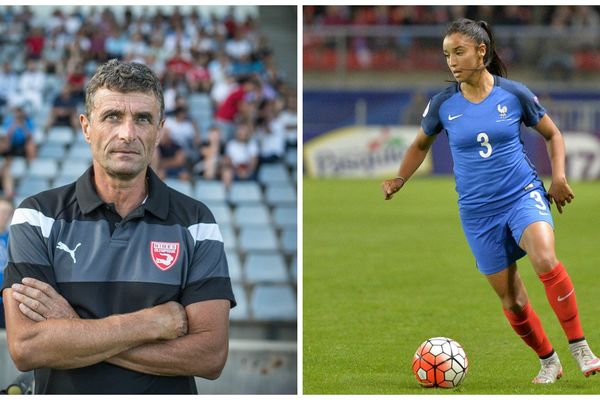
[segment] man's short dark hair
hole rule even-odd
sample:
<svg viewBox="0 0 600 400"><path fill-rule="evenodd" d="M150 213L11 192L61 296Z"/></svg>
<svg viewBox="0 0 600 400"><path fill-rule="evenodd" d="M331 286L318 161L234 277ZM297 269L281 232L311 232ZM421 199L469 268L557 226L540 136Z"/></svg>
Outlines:
<svg viewBox="0 0 600 400"><path fill-rule="evenodd" d="M144 64L123 62L116 59L112 59L99 67L89 82L86 89L86 114L89 119L93 105L93 99L95 94L98 89L103 88L123 93L134 92L152 92L159 101L160 113L159 121L163 119L164 111L164 98L161 84L158 78L150 68Z"/></svg>

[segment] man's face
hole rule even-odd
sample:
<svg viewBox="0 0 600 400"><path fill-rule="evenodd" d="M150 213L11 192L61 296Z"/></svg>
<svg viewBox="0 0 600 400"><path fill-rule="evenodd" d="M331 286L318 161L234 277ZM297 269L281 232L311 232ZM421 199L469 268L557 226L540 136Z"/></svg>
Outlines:
<svg viewBox="0 0 600 400"><path fill-rule="evenodd" d="M164 123L160 118L159 102L152 92L138 92L122 93L103 88L99 88L93 98L93 104L89 119L84 115L80 115L80 120L86 140L90 145L95 166L102 168L108 175L126 180L132 179L145 171L151 161L153 152L159 142L161 129Z"/></svg>

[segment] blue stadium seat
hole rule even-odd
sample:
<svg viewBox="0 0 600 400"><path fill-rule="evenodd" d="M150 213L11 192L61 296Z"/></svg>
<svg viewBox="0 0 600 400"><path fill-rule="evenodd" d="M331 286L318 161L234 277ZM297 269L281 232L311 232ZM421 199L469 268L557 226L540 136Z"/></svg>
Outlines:
<svg viewBox="0 0 600 400"><path fill-rule="evenodd" d="M224 184L219 181L204 180L200 179L195 181L194 197L199 200L203 202L226 202L227 196Z"/></svg>
<svg viewBox="0 0 600 400"><path fill-rule="evenodd" d="M72 183L78 179L76 177L64 176L57 176L53 181L51 187L55 188L67 185Z"/></svg>
<svg viewBox="0 0 600 400"><path fill-rule="evenodd" d="M225 224L219 224L219 229L221 233L223 239L224 245L225 250L235 250L237 246L237 241L235 232L231 225Z"/></svg>
<svg viewBox="0 0 600 400"><path fill-rule="evenodd" d="M266 283L285 283L289 281L289 279L283 256L277 252L278 253L262 254L249 253L246 257L244 264L244 271L246 280L249 284Z"/></svg>
<svg viewBox="0 0 600 400"><path fill-rule="evenodd" d="M269 212L266 206L258 204L254 205L248 205L242 204L237 207L235 211L235 221L237 226L239 227L255 225L266 225L270 224L270 217Z"/></svg>
<svg viewBox="0 0 600 400"><path fill-rule="evenodd" d="M166 178L163 182L173 189L178 191L188 196L192 197L193 195L193 191L192 186L190 182L181 180L174 178Z"/></svg>
<svg viewBox="0 0 600 400"><path fill-rule="evenodd" d="M247 294L245 288L240 284L233 284L232 289L237 303L236 307L230 310L230 320L245 320L249 319L249 311Z"/></svg>
<svg viewBox="0 0 600 400"><path fill-rule="evenodd" d="M296 320L297 311L296 304L296 295L293 289L288 285L276 285L272 286L260 285L254 288L251 299L251 306L253 318L257 320Z"/></svg>
<svg viewBox="0 0 600 400"><path fill-rule="evenodd" d="M294 282L297 282L297 257L294 257L292 260L291 270L290 270L292 278L293 278Z"/></svg>
<svg viewBox="0 0 600 400"><path fill-rule="evenodd" d="M218 224L225 224L230 225L233 221L232 215L229 206L225 203L226 204L210 205L209 208Z"/></svg>
<svg viewBox="0 0 600 400"><path fill-rule="evenodd" d="M229 270L229 274L232 282L243 282L243 275L242 268L238 253L236 251L228 250L226 253Z"/></svg>
<svg viewBox="0 0 600 400"><path fill-rule="evenodd" d="M239 182L233 182L229 192L229 201L235 205L253 203L261 203L263 200L262 192L258 183L254 181L245 181Z"/></svg>
<svg viewBox="0 0 600 400"><path fill-rule="evenodd" d="M11 175L16 179L22 178L26 173L28 168L25 158L21 157L14 157L11 162L10 171Z"/></svg>
<svg viewBox="0 0 600 400"><path fill-rule="evenodd" d="M297 224L297 210L295 206L276 206L273 212L273 217L274 223L277 228L295 228Z"/></svg>
<svg viewBox="0 0 600 400"><path fill-rule="evenodd" d="M66 159L73 160L83 160L87 162L91 162L92 156L90 148L88 143L84 142L74 142L71 146L65 157ZM82 136L84 135L79 135Z"/></svg>
<svg viewBox="0 0 600 400"><path fill-rule="evenodd" d="M65 156L66 152L64 144L59 143L46 143L39 147L38 154L38 158L48 158L58 160L62 160Z"/></svg>
<svg viewBox="0 0 600 400"><path fill-rule="evenodd" d="M258 174L258 178L259 182L267 185L271 182L289 182L289 174L285 165L281 164L263 164L260 168Z"/></svg>
<svg viewBox="0 0 600 400"><path fill-rule="evenodd" d="M292 186L285 186L267 187L266 192L266 201L268 204L273 206L278 205L292 205L296 203L296 192Z"/></svg>
<svg viewBox="0 0 600 400"><path fill-rule="evenodd" d="M74 159L64 159L61 170L58 174L57 179L68 179L75 180L85 172L91 165L91 161L78 160Z"/></svg>
<svg viewBox="0 0 600 400"><path fill-rule="evenodd" d="M30 176L20 180L19 184L16 188L16 193L22 196L30 196L46 190L50 189L50 187L48 179L44 177Z"/></svg>
<svg viewBox="0 0 600 400"><path fill-rule="evenodd" d="M74 132L73 132L72 128L68 127L56 126L58 127L51 127L48 132L46 140L47 143L59 143L64 145L69 144L73 142L75 138Z"/></svg>
<svg viewBox="0 0 600 400"><path fill-rule="evenodd" d="M281 244L283 251L287 254L294 254L297 250L297 233L295 228L293 229L288 228L283 230L281 240Z"/></svg>
<svg viewBox="0 0 600 400"><path fill-rule="evenodd" d="M254 226L252 227L242 227L240 231L240 235L239 239L240 249L242 252L263 251L274 251L278 250L278 245L275 233L271 226Z"/></svg>
<svg viewBox="0 0 600 400"><path fill-rule="evenodd" d="M57 175L58 171L58 164L56 160L52 159L40 159L38 158L31 161L28 171L28 176L35 177L41 177L49 179L53 178Z"/></svg>
<svg viewBox="0 0 600 400"><path fill-rule="evenodd" d="M285 160L286 164L291 167L296 167L297 165L297 149L295 148L291 148L286 151Z"/></svg>

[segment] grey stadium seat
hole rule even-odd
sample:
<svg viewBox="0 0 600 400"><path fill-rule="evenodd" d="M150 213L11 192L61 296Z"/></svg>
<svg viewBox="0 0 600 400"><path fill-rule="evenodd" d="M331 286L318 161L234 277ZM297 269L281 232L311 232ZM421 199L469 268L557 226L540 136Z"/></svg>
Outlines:
<svg viewBox="0 0 600 400"><path fill-rule="evenodd" d="M19 184L16 189L17 193L22 196L30 196L49 189L50 187L49 183L47 178L41 177L35 177L27 177L21 180Z"/></svg>
<svg viewBox="0 0 600 400"><path fill-rule="evenodd" d="M270 219L270 215L268 210L266 206L258 204L256 205L246 205L242 204L237 207L234 213L236 225L240 227L254 225L268 225L271 223Z"/></svg>
<svg viewBox="0 0 600 400"><path fill-rule="evenodd" d="M166 178L163 182L173 189L191 197L193 196L193 192L191 183L186 181L181 180L174 178Z"/></svg>
<svg viewBox="0 0 600 400"><path fill-rule="evenodd" d="M197 180L195 183L194 197L200 201L208 203L225 202L227 198L225 187L223 183L219 181Z"/></svg>
<svg viewBox="0 0 600 400"><path fill-rule="evenodd" d="M287 254L291 254L297 252L297 234L296 229L287 228L283 230L281 240L281 244L283 251Z"/></svg>
<svg viewBox="0 0 600 400"><path fill-rule="evenodd" d="M284 283L289 282L289 278L283 256L277 252L278 253L266 254L258 254L250 253L248 254L244 263L244 271L247 282L251 284L264 283Z"/></svg>
<svg viewBox="0 0 600 400"><path fill-rule="evenodd" d="M266 202L270 205L290 205L296 203L296 193L292 186L277 186L275 187L267 187L266 194Z"/></svg>
<svg viewBox="0 0 600 400"><path fill-rule="evenodd" d="M286 166L282 164L263 164L260 168L258 174L258 179L260 183L267 184L273 182L286 182L290 181L288 172Z"/></svg>
<svg viewBox="0 0 600 400"><path fill-rule="evenodd" d="M60 171L57 178L64 179L62 178L76 180L80 176L91 166L91 161L78 160L70 159L66 159L63 163Z"/></svg>
<svg viewBox="0 0 600 400"><path fill-rule="evenodd" d="M72 128L68 127L56 126L58 127L51 127L48 132L46 142L48 143L52 143L69 144L73 142L75 138L74 132L73 132Z"/></svg>
<svg viewBox="0 0 600 400"><path fill-rule="evenodd" d="M57 175L58 171L58 164L56 160L50 159L39 159L39 158L31 161L28 172L28 176L43 177L49 179L53 178Z"/></svg>
<svg viewBox="0 0 600 400"><path fill-rule="evenodd" d="M278 250L278 245L275 233L271 226L254 226L250 227L242 227L240 233L239 241L241 252L264 251L273 251Z"/></svg>
<svg viewBox="0 0 600 400"><path fill-rule="evenodd" d="M65 156L66 152L64 144L59 143L46 143L40 147L38 153L38 158L48 158L58 160L62 160Z"/></svg>
<svg viewBox="0 0 600 400"><path fill-rule="evenodd" d="M241 182L233 182L229 192L229 201L236 205L246 203L261 203L263 200L262 193L260 187L258 183L254 181L245 181Z"/></svg>
<svg viewBox="0 0 600 400"><path fill-rule="evenodd" d="M223 224L230 225L233 221L231 210L227 204L217 204L215 205L207 205L214 217L216 221L219 225Z"/></svg>
<svg viewBox="0 0 600 400"><path fill-rule="evenodd" d="M297 211L296 207L286 206L276 206L273 212L273 220L276 227L281 229L286 228L295 228L297 224Z"/></svg>
<svg viewBox="0 0 600 400"><path fill-rule="evenodd" d="M243 275L241 263L238 254L234 251L230 250L226 251L226 255L229 269L229 274L232 282L243 282Z"/></svg>
<svg viewBox="0 0 600 400"><path fill-rule="evenodd" d="M225 224L219 224L219 229L221 233L223 239L224 245L225 250L232 250L236 249L237 242L235 232L231 225Z"/></svg>
<svg viewBox="0 0 600 400"><path fill-rule="evenodd" d="M265 286L261 285L255 287L252 293L251 306L253 318L259 320L296 320L297 311L296 306L296 296L294 290L288 285Z"/></svg>
<svg viewBox="0 0 600 400"><path fill-rule="evenodd" d="M235 320L245 320L249 318L248 300L246 291L242 285L238 284L233 284L232 287L235 298L237 303L236 307L230 310L230 319Z"/></svg>

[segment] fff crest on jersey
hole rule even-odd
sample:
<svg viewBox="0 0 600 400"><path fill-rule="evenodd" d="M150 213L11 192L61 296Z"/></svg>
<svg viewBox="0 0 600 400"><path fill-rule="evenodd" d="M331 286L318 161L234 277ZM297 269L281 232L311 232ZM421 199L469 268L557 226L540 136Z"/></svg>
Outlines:
<svg viewBox="0 0 600 400"><path fill-rule="evenodd" d="M178 259L180 252L180 243L174 242L166 242L150 241L150 254L153 262L156 267L163 271L167 270L174 266Z"/></svg>

